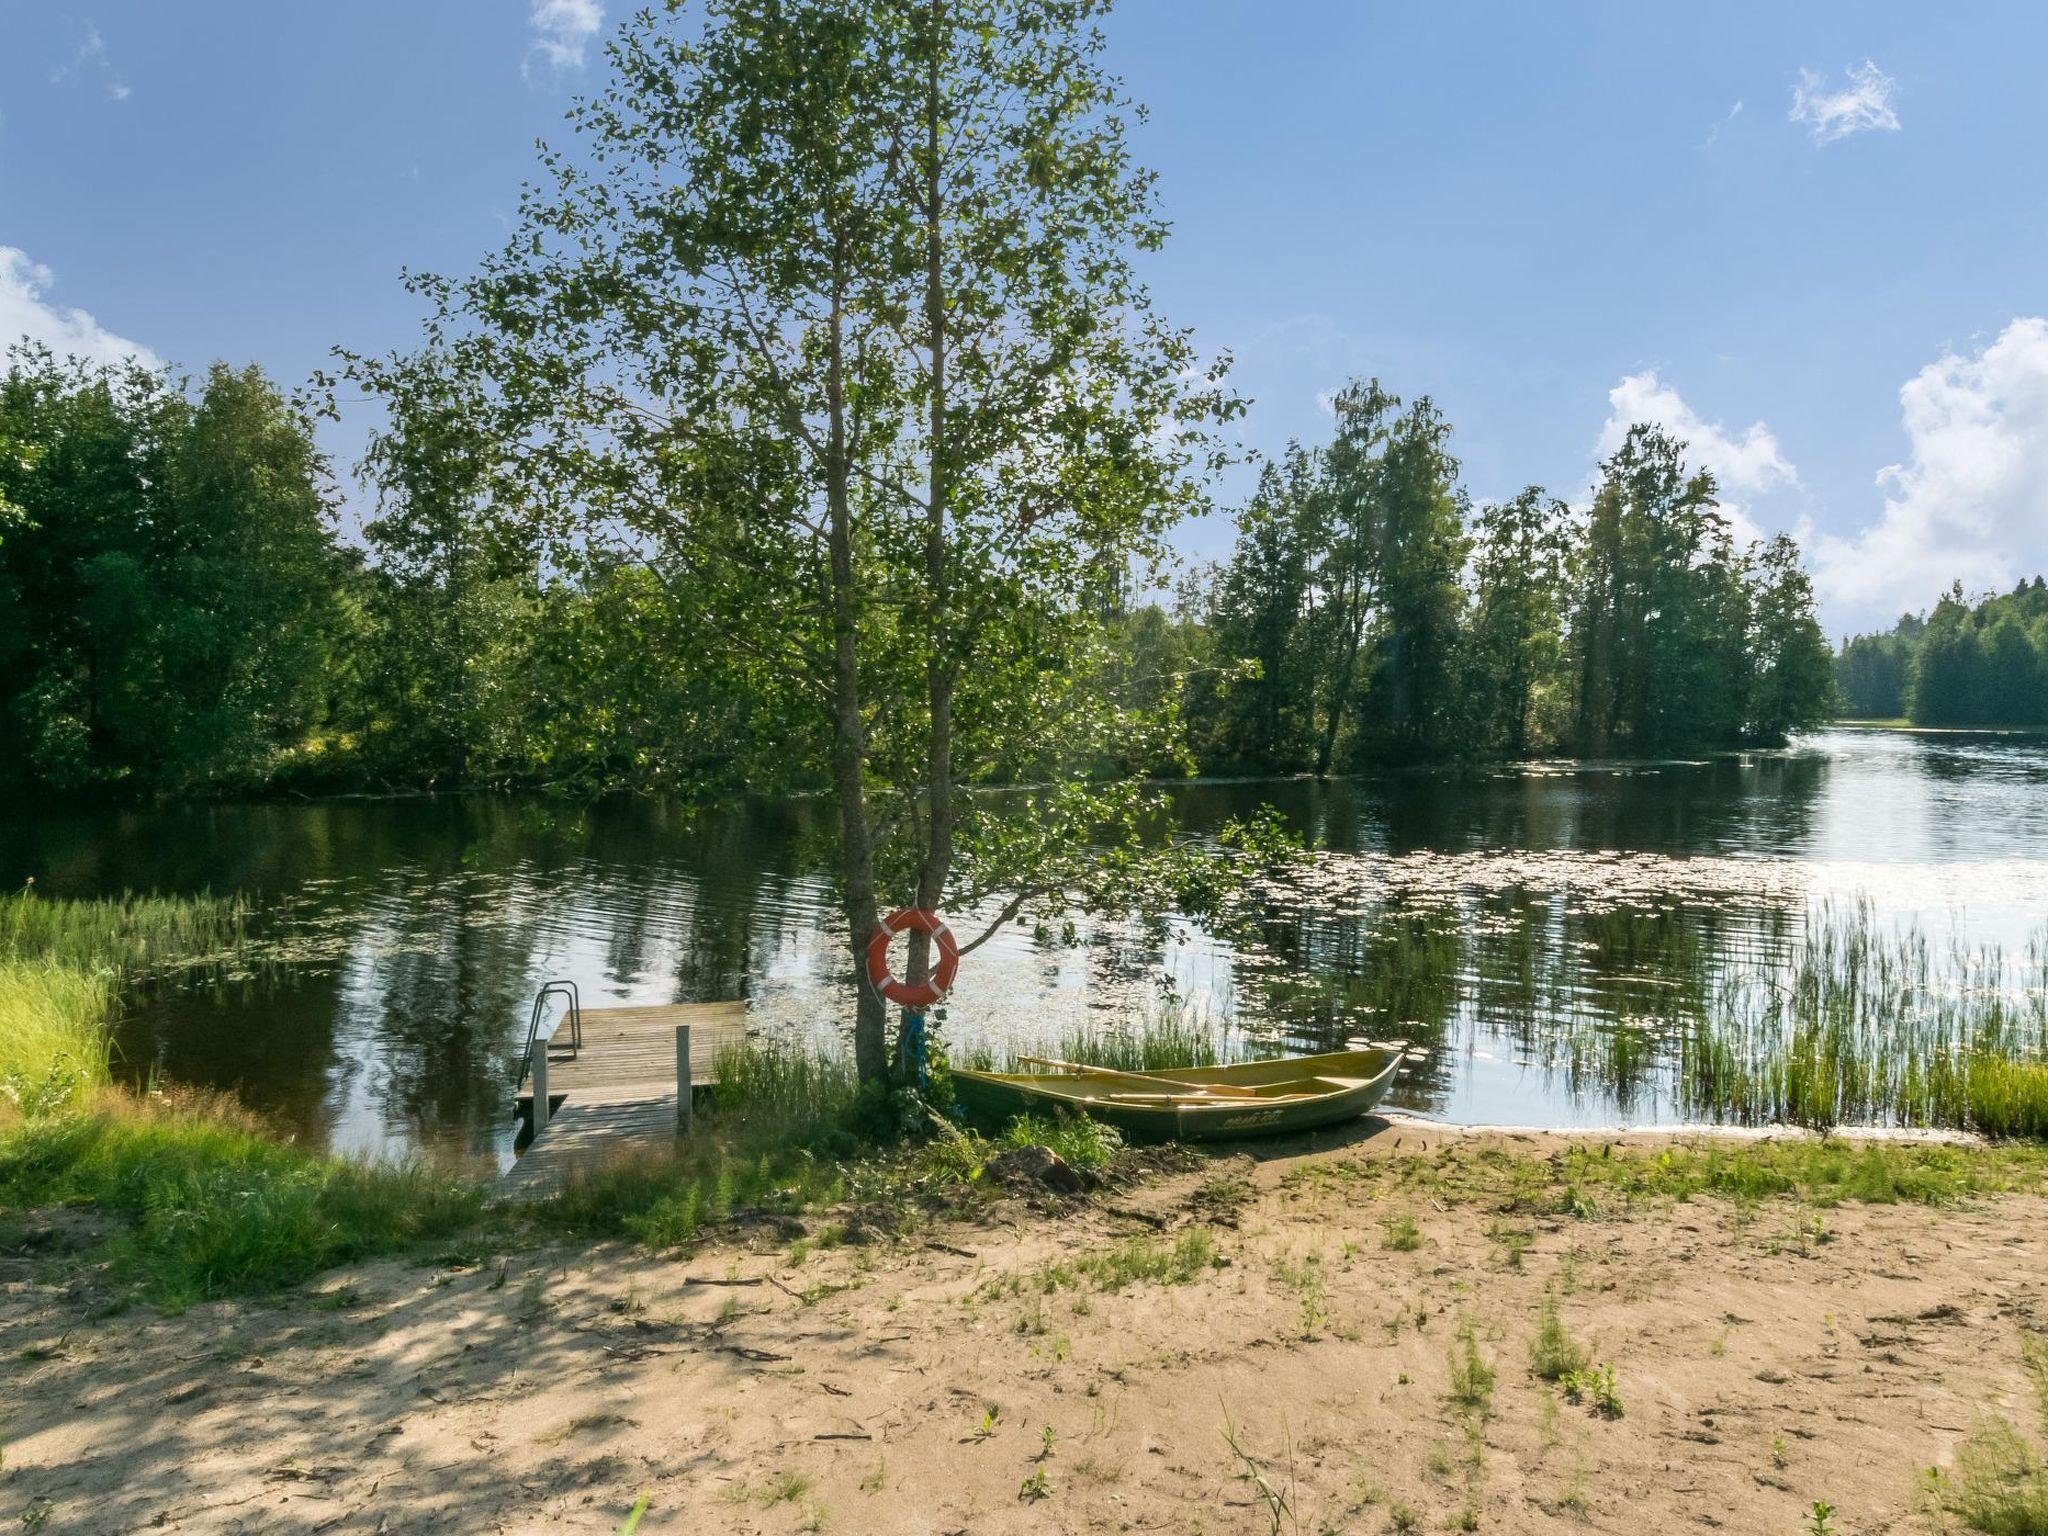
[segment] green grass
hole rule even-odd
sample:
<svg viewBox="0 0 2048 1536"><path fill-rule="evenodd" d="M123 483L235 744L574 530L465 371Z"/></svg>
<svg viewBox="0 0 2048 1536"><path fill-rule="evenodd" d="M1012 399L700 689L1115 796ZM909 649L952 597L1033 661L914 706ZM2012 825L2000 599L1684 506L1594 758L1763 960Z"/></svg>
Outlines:
<svg viewBox="0 0 2048 1536"><path fill-rule="evenodd" d="M745 1208L796 1213L847 1200L902 1218L973 1195L990 1160L1008 1147L1043 1143L1080 1170L1100 1168L1117 1149L1115 1133L1081 1118L1018 1119L992 1137L945 1127L857 1084L845 1061L802 1051L748 1048L726 1056L690 1142L670 1154L621 1161L518 1219L485 1215L481 1187L424 1166L339 1160L286 1142L224 1099L138 1098L109 1089L105 1022L122 980L217 958L241 942L247 913L235 902L144 899L67 903L24 894L0 899L0 1207L82 1204L110 1216L103 1256L113 1276L163 1304L290 1286L334 1264L479 1235L511 1242L523 1232L630 1238L659 1249L686 1245ZM1816 1207L1847 1200L1941 1204L2000 1190L2048 1188L2048 1150L2019 1143L1979 1149L1822 1140L1615 1150L1580 1145L1551 1160L1448 1148L1440 1156L1312 1164L1296 1178L1375 1183L1413 1208L1424 1198L1484 1200L1503 1212L1588 1215L1617 1206L1715 1195L1746 1203L1787 1196ZM1973 1097L1959 1113L1980 1123L2022 1124L2033 1094L2026 1053L2042 1032L2031 1003L1940 1002L1949 1038L1970 1038L1975 1055L1924 1049L1916 1082L1958 1084ZM1047 1289L1185 1283L1216 1260L1212 1236L1199 1228L1172 1242L1144 1238L1058 1264L1039 1277ZM1845 929L1794 995L1800 1009L1840 1018L1845 1040L1864 1005L1837 995L1857 988L1883 997L1901 973L1898 957ZM1140 1070L1216 1059L1216 1038L1174 1009L1131 1034L1063 1041L1061 1053ZM1402 1250L1421 1241L1411 1217L1389 1222L1387 1245ZM1605 935L1619 954L1654 938L1626 924ZM1892 1089L1864 1089L1868 1102L1903 1102ZM1943 1078L1944 1058L1976 1066Z"/></svg>
<svg viewBox="0 0 2048 1536"><path fill-rule="evenodd" d="M961 1064L979 1070L1019 1071L1021 1054L1030 1054L1126 1072L1142 1072L1216 1065L1224 1059L1223 1045L1211 1022L1170 1001L1130 1029L1113 1029L1092 1025L1069 1032L1049 1047L1026 1053L1012 1048L999 1057L985 1048L966 1053Z"/></svg>
<svg viewBox="0 0 2048 1536"><path fill-rule="evenodd" d="M52 899L26 889L0 897L0 1103L27 1115L79 1107L110 1081L109 1018L123 984L219 956L242 939L248 912L239 902L208 898L182 899L125 895L103 900Z"/></svg>
<svg viewBox="0 0 2048 1536"><path fill-rule="evenodd" d="M1741 957L1731 959L1705 937L1712 920L1693 909L1616 908L1572 917L1572 961L1545 974L1532 959L1520 980L1498 986L1516 1026L1572 1089L1608 1094L1626 1107L1645 1094L1668 1091L1688 1118L1759 1125L1924 1127L1974 1131L1991 1137L2048 1139L2048 927L2016 955L1885 923L1866 903L1854 902L1777 915ZM1540 916L1526 913L1504 919L1511 938Z"/></svg>
<svg viewBox="0 0 2048 1536"><path fill-rule="evenodd" d="M1973 1433L1960 1449L1953 1474L1931 1473L1930 1486L1935 1502L1967 1530L1990 1536L2048 1536L2048 1472L2038 1454L2009 1423L1994 1419Z"/></svg>
<svg viewBox="0 0 2048 1536"><path fill-rule="evenodd" d="M0 899L0 1209L85 1206L111 1217L101 1255L113 1277L165 1306L292 1285L338 1263L398 1250L474 1228L483 1216L479 1187L412 1163L371 1163L330 1157L291 1144L223 1098L175 1094L145 1098L111 1089L108 1019L123 984L218 960L242 940L247 913L239 901L129 897L95 901L52 900L26 891Z"/></svg>
<svg viewBox="0 0 2048 1536"><path fill-rule="evenodd" d="M1782 1197L1820 1208L1847 1202L1941 1206L1982 1195L2012 1192L2048 1193L2048 1149L2028 1143L1969 1146L1801 1137L1753 1142L1706 1138L1663 1145L1577 1144L1554 1156L1517 1155L1505 1148L1448 1144L1431 1156L1343 1159L1310 1164L1287 1175L1291 1187L1359 1185L1387 1196L1471 1203L1506 1214L1596 1216L1607 1210L1717 1196L1745 1205Z"/></svg>
<svg viewBox="0 0 2048 1536"><path fill-rule="evenodd" d="M2032 1378L2035 1388L2043 1432L2048 1434L2048 1333L2028 1333L2022 1338L2021 1351L2022 1364Z"/></svg>
<svg viewBox="0 0 2048 1536"><path fill-rule="evenodd" d="M290 1286L336 1264L484 1235L515 1242L521 1230L636 1239L659 1249L686 1243L743 1207L796 1211L844 1198L850 1172L882 1154L858 1135L864 1105L847 1068L800 1053L745 1051L721 1062L721 1078L695 1137L672 1155L623 1161L573 1184L563 1195L515 1219L486 1213L482 1185L419 1163L371 1162L334 1157L293 1145L223 1098L173 1095L153 1100L102 1090L80 1106L27 1115L0 1129L0 1207L88 1206L113 1216L104 1253L111 1275L165 1306Z"/></svg>
<svg viewBox="0 0 2048 1536"><path fill-rule="evenodd" d="M1007 1148L1043 1144L1077 1169L1092 1170L1105 1165L1121 1144L1116 1131L1081 1117L1018 1117L991 1139L975 1132L928 1125L929 1139L904 1143L898 1134L899 1114L875 1094L861 1091L849 1062L800 1050L748 1046L721 1055L715 1087L689 1141L673 1151L628 1158L574 1181L559 1197L535 1208L535 1220L545 1226L585 1235L631 1237L661 1250L688 1244L741 1208L794 1213L847 1199L891 1205L902 1214L921 1197L946 1198L978 1184L989 1161Z"/></svg>
<svg viewBox="0 0 2048 1536"><path fill-rule="evenodd" d="M25 1115L38 1115L81 1104L110 1080L110 1051L106 1026L115 984L107 974L41 961L0 960L0 1102Z"/></svg>
<svg viewBox="0 0 2048 1536"><path fill-rule="evenodd" d="M1034 1288L1043 1292L1090 1289L1115 1293L1139 1284L1186 1285L1222 1262L1212 1234L1204 1227L1185 1230L1173 1242L1142 1235L1043 1267L1029 1275L1013 1275L989 1282L983 1289L984 1295L999 1296Z"/></svg>
<svg viewBox="0 0 2048 1536"><path fill-rule="evenodd" d="M1995 949L1939 952L1918 930L1891 931L1860 906L1809 912L1791 960L1780 973L1748 972L1722 980L1703 1021L1682 1035L1679 1066L1681 1094L1693 1111L1752 1123L1774 1121L1825 1129L1844 1124L1928 1126L1972 1130L1994 1137L2048 1138L2048 940L2039 939L2017 962Z"/></svg>
<svg viewBox="0 0 2048 1536"><path fill-rule="evenodd" d="M560 1196L533 1208L534 1220L543 1227L588 1236L628 1236L660 1250L682 1246L743 1207L793 1212L838 1200L847 1193L846 1161L869 1148L865 1122L872 1116L848 1063L802 1051L740 1046L720 1053L715 1084L688 1140L671 1151L628 1157L571 1182Z"/></svg>
<svg viewBox="0 0 2048 1536"><path fill-rule="evenodd" d="M1706 1140L1657 1148L1614 1150L1583 1145L1570 1148L1553 1167L1566 1186L1564 1205L1571 1190L1632 1202L1653 1199L1681 1201L1713 1194L1743 1203L1788 1196L1821 1207L1845 1202L1942 1205L1980 1194L2040 1188L2048 1177L2048 1152L2033 1147L1981 1148L1832 1138L1743 1143Z"/></svg>
<svg viewBox="0 0 2048 1536"><path fill-rule="evenodd" d="M325 1156L288 1144L221 1099L147 1100L109 1094L85 1110L29 1117L0 1136L0 1206L87 1205L118 1218L105 1249L112 1273L160 1304L176 1306L207 1298L275 1289L302 1281L334 1265L444 1239L475 1229L484 1215L480 1188L416 1164L370 1163Z"/></svg>
<svg viewBox="0 0 2048 1536"><path fill-rule="evenodd" d="M2048 1138L2048 924L2015 952L1888 921L1864 900L1751 913L1695 895L1572 905L1560 919L1548 900L1504 891L1483 898L1478 914L1437 894L1408 895L1366 917L1345 975L1292 972L1258 981L1259 1008L1300 1035L1385 1029L1439 1050L1454 1047L1468 1010L1555 1076L1565 1093L1609 1102L1624 1114L1668 1103L1686 1118L1757 1125L1933 1127L2007 1138Z"/></svg>
<svg viewBox="0 0 2048 1536"><path fill-rule="evenodd" d="M1459 1409L1484 1416L1490 1413L1496 1378L1494 1368L1481 1356L1474 1326L1468 1321L1461 1326L1449 1352L1450 1402Z"/></svg>
<svg viewBox="0 0 2048 1536"><path fill-rule="evenodd" d="M1117 1071L1142 1072L1216 1065L1221 1058L1218 1039L1207 1023L1178 1008L1170 1008L1147 1019L1134 1031L1081 1030L1064 1036L1052 1054L1065 1061L1094 1065Z"/></svg>
<svg viewBox="0 0 2048 1536"><path fill-rule="evenodd" d="M1936 1505L1967 1529L1991 1536L2048 1536L2048 1466L2022 1435L2007 1421L1994 1417L1981 1424L1960 1449L1953 1474L1930 1469L1927 1487ZM2048 1335L2029 1332L2021 1336L2021 1364L2036 1388L2041 1430L2048 1435Z"/></svg>
<svg viewBox="0 0 2048 1536"><path fill-rule="evenodd" d="M1382 1218L1383 1245L1387 1250L1403 1252L1419 1250L1423 1244L1422 1234L1414 1216L1410 1213L1404 1212Z"/></svg>
<svg viewBox="0 0 2048 1536"><path fill-rule="evenodd" d="M512 1243L524 1232L633 1239L660 1250L687 1245L743 1209L798 1213L845 1200L890 1203L900 1215L921 1199L951 1200L978 1184L988 1161L1009 1147L1043 1143L1080 1170L1100 1168L1121 1144L1114 1131L1081 1118L1019 1119L993 1138L953 1130L905 1143L901 1107L858 1086L849 1063L809 1052L748 1047L725 1054L692 1138L675 1150L622 1160L573 1182L563 1194L515 1218L486 1212L483 1186L422 1164L339 1159L289 1143L225 1098L176 1094L144 1098L107 1088L104 1020L112 979L50 964L10 962L0 968L0 1084L9 1094L0 1124L0 1209L85 1206L112 1217L101 1254L111 1277L163 1306L289 1287L339 1263L483 1236ZM1146 1256L1133 1252L1090 1274L1108 1288L1147 1272ZM1192 1262L1186 1250L1170 1250L1168 1266Z"/></svg>

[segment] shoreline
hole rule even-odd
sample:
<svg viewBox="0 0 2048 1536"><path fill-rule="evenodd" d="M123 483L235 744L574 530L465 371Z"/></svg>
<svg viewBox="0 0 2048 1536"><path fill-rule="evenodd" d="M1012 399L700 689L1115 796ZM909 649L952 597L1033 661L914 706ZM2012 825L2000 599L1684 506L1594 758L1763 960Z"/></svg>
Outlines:
<svg viewBox="0 0 2048 1536"><path fill-rule="evenodd" d="M18 807L28 813L101 814L360 804L370 805L469 798L526 801L579 810L609 800L628 802L669 799L713 811L786 801L818 801L830 796L827 787L789 790L723 789L700 798L689 787L640 787L621 778L593 791L563 793L560 781L492 780L449 782L377 782L345 777L322 783L295 778L288 773L261 783L221 783L184 791L153 790L125 792L111 786L61 791L34 785L16 786ZM1883 721L1834 720L1797 732L1781 743L1728 741L1697 744L1693 755L1596 756L1549 752L1520 757L1478 754L1367 763L1350 770L1318 774L1308 769L1280 772L1215 771L1142 775L1137 782L1148 788L1375 781L1439 773L1486 775L1504 770L1589 771L1701 764L1716 758L1788 751L1800 738L1832 730L1893 731L1902 734L1998 735L2048 737L2048 731L2014 727L1919 727ZM989 795L1027 794L1050 787L1051 780L982 785Z"/></svg>
<svg viewBox="0 0 2048 1536"><path fill-rule="evenodd" d="M1823 1130L1786 1123L1754 1125L1715 1122L1633 1125L1556 1126L1447 1121L1408 1112L1380 1109L1374 1115L1392 1124L1459 1135L1638 1141L1663 1140L1722 1139L1745 1142L1785 1139L1816 1141L1829 1139L1922 1145L1985 1147L1997 1144L1979 1133L1936 1127L1842 1125Z"/></svg>
<svg viewBox="0 0 2048 1536"><path fill-rule="evenodd" d="M1978 1427L1995 1414L2039 1442L2027 1341L2048 1334L2048 1150L1789 1137L1477 1130L1400 1118L1372 1130L1131 1164L1079 1199L1015 1181L952 1214L895 1227L860 1200L800 1220L736 1221L679 1255L611 1243L486 1248L352 1265L277 1297L110 1312L91 1272L63 1272L61 1219L35 1253L0 1256L0 1337L20 1365L0 1425L8 1449L0 1518L47 1504L48 1529L215 1532L614 1531L645 1495L643 1532L1270 1531L1277 1494L1303 1531L1643 1531L1715 1521L1737 1530L1796 1530L1821 1500L1846 1532L1886 1528L1922 1507L1929 1466L1959 1476ZM1551 1316L1588 1379L1544 1379L1534 1365Z"/></svg>

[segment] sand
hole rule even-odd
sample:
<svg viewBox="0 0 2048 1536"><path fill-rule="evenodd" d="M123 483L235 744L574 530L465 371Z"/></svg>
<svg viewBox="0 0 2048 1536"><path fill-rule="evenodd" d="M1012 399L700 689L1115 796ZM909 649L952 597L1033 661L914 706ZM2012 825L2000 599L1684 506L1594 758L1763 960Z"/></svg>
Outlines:
<svg viewBox="0 0 2048 1536"><path fill-rule="evenodd" d="M1595 1215L1506 1218L1479 1205L1406 1198L1346 1175L1363 1160L1425 1156L1445 1140L1541 1157L1555 1138L1429 1129L1410 1122L1330 1150L1219 1158L1071 1203L1033 1194L909 1237L817 1249L790 1263L788 1239L758 1231L668 1258L620 1246L522 1251L462 1265L367 1264L281 1299L93 1316L105 1293L78 1279L53 1284L46 1257L1 1259L0 1527L65 1532L613 1532L644 1493L643 1532L1372 1532L1394 1530L1804 1532L1817 1499L1844 1535L1934 1529L1919 1484L1988 1413L2036 1430L2035 1390L2020 1361L2022 1330L2048 1326L2048 1201L2014 1194L1952 1207L1765 1204L1748 1214L1713 1198ZM1190 1230L1209 1234L1217 1259L1190 1278L1044 1288L1047 1270L1132 1241L1162 1249ZM1534 1377L1528 1352L1547 1300L1614 1375L1622 1416L1606 1417ZM1455 1400L1461 1329L1496 1380L1485 1406ZM1421 1246L1388 1248L1386 1220L1412 1214Z"/></svg>

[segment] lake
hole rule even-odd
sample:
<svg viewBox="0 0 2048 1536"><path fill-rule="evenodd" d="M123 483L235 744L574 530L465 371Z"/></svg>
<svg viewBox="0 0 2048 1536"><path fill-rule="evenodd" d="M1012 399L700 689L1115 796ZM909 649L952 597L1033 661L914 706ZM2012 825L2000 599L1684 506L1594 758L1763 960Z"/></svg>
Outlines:
<svg viewBox="0 0 2048 1536"><path fill-rule="evenodd" d="M1987 950L2030 986L2048 959L2048 747L2020 738L1834 729L1801 738L1787 749L1664 762L1554 763L1337 781L1197 781L1172 790L1182 826L1200 833L1269 802L1316 852L1303 869L1261 884L1234 917L1217 925L1013 925L969 958L936 1026L954 1048L1047 1049L1081 1029L1120 1029L1174 1011L1209 1022L1236 1049L1312 1048L1402 1038L1416 1048L1391 1102L1445 1120L1521 1125L1662 1124L1718 1112L1689 1098L1677 1065L1684 1020L1712 1011L1728 986L1768 986L1814 923L1924 938L1934 972L1977 986ZM351 1152L433 1145L502 1156L510 1144L509 1076L535 986L555 976L578 981L587 1004L743 999L760 1040L839 1040L852 996L823 858L824 807L803 801L705 813L638 797L578 809L520 797L449 797L0 814L0 879L57 894L241 892L257 905L290 966L203 988L163 989L131 1001L118 1024L119 1070L229 1089L307 1137Z"/></svg>

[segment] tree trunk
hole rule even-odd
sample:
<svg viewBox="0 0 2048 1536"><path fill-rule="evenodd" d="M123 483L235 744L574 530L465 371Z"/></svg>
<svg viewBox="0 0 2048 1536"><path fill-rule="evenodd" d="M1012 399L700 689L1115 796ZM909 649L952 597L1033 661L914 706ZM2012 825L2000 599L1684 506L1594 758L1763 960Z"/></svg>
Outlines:
<svg viewBox="0 0 2048 1536"><path fill-rule="evenodd" d="M833 737L833 768L839 806L843 895L857 995L854 1041L856 1069L861 1081L881 1081L887 1077L886 1008L862 978L861 961L878 919L871 829L864 795L865 731L861 713L856 572L853 557L844 381L842 287L835 269L828 365L828 445L825 468L831 596Z"/></svg>
<svg viewBox="0 0 2048 1536"><path fill-rule="evenodd" d="M926 256L925 318L929 334L929 410L928 485L924 562L929 730L926 844L920 863L916 900L919 907L936 910L943 899L953 848L954 813L950 731L958 665L950 644L946 526L950 486L947 460L948 344L943 256L941 57L945 26L944 0L932 0L930 52L927 64L926 149L923 192ZM914 934L908 962L909 980L915 985L927 980L931 946L927 937Z"/></svg>
<svg viewBox="0 0 2048 1536"><path fill-rule="evenodd" d="M1531 685L1521 674L1522 670L1519 666L1509 691L1512 711L1509 724L1509 755L1516 761L1526 760L1529 755L1529 718L1531 706Z"/></svg>
<svg viewBox="0 0 2048 1536"><path fill-rule="evenodd" d="M1355 616L1362 605L1362 595L1354 589L1347 603L1343 620L1339 627L1341 653L1337 661L1337 677L1332 688L1324 731L1318 746L1315 768L1315 777L1322 778L1327 776L1343 713L1353 688L1357 655L1362 636L1358 635Z"/></svg>

